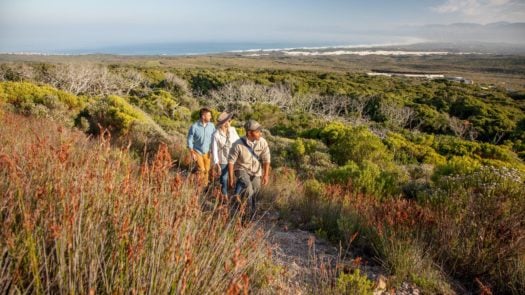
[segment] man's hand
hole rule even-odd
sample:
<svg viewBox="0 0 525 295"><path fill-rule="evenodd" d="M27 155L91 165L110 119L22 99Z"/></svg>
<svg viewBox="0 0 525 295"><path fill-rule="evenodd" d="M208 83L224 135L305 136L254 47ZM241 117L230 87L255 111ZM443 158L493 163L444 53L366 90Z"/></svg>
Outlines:
<svg viewBox="0 0 525 295"><path fill-rule="evenodd" d="M234 172L234 164L232 163L228 163L228 184L229 188L233 189L234 187L234 177L235 179Z"/></svg>
<svg viewBox="0 0 525 295"><path fill-rule="evenodd" d="M270 163L266 162L264 163L263 164L263 172L262 181L262 185L264 185L268 184L269 180L269 177Z"/></svg>
<svg viewBox="0 0 525 295"><path fill-rule="evenodd" d="M262 177L262 185L264 185L268 184L269 180L269 176L268 174L264 174Z"/></svg>
<svg viewBox="0 0 525 295"><path fill-rule="evenodd" d="M193 161L197 161L197 152L195 150L191 149L190 152L191 156Z"/></svg>

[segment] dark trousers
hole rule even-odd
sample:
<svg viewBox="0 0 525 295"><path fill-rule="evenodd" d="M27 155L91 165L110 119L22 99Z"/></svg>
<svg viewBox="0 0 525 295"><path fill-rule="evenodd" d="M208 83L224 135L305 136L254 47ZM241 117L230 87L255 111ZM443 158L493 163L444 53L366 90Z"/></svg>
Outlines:
<svg viewBox="0 0 525 295"><path fill-rule="evenodd" d="M261 176L253 176L249 175L246 171L242 170L235 171L235 175L237 179L235 190L235 195L238 195L247 200L249 208L251 214L255 214L256 204L256 198L261 186Z"/></svg>

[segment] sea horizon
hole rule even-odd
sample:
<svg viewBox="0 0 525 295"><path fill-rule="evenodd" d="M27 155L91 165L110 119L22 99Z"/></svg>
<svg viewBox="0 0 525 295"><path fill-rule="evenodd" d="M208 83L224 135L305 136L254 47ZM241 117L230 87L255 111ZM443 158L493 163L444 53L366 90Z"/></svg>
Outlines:
<svg viewBox="0 0 525 295"><path fill-rule="evenodd" d="M61 49L29 50L5 50L0 52L0 54L27 55L98 55L96 54L131 56L137 55L152 56L184 56L232 53L273 52L295 50L325 50L335 48L353 49L354 48L367 48L393 46L403 46L424 42L427 40L413 38L405 39L397 41L377 42L361 42L357 41L351 42L187 42L145 43L120 45L91 48Z"/></svg>

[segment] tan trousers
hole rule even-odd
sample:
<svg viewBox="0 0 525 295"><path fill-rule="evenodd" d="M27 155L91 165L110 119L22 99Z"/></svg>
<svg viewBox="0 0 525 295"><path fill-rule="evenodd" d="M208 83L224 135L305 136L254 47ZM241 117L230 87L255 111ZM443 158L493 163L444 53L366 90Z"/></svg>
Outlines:
<svg viewBox="0 0 525 295"><path fill-rule="evenodd" d="M208 153L203 155L197 154L196 159L196 161L198 169L199 183L204 186L207 186L209 181L209 174L211 166L211 164L210 153Z"/></svg>

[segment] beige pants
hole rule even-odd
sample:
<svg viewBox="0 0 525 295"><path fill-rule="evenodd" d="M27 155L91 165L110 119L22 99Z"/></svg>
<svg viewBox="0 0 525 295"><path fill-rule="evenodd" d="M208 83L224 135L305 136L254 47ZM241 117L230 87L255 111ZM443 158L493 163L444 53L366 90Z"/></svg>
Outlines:
<svg viewBox="0 0 525 295"><path fill-rule="evenodd" d="M206 154L202 155L198 154L196 156L196 161L198 169L199 183L204 186L207 186L209 181L209 174L211 166L210 152Z"/></svg>

